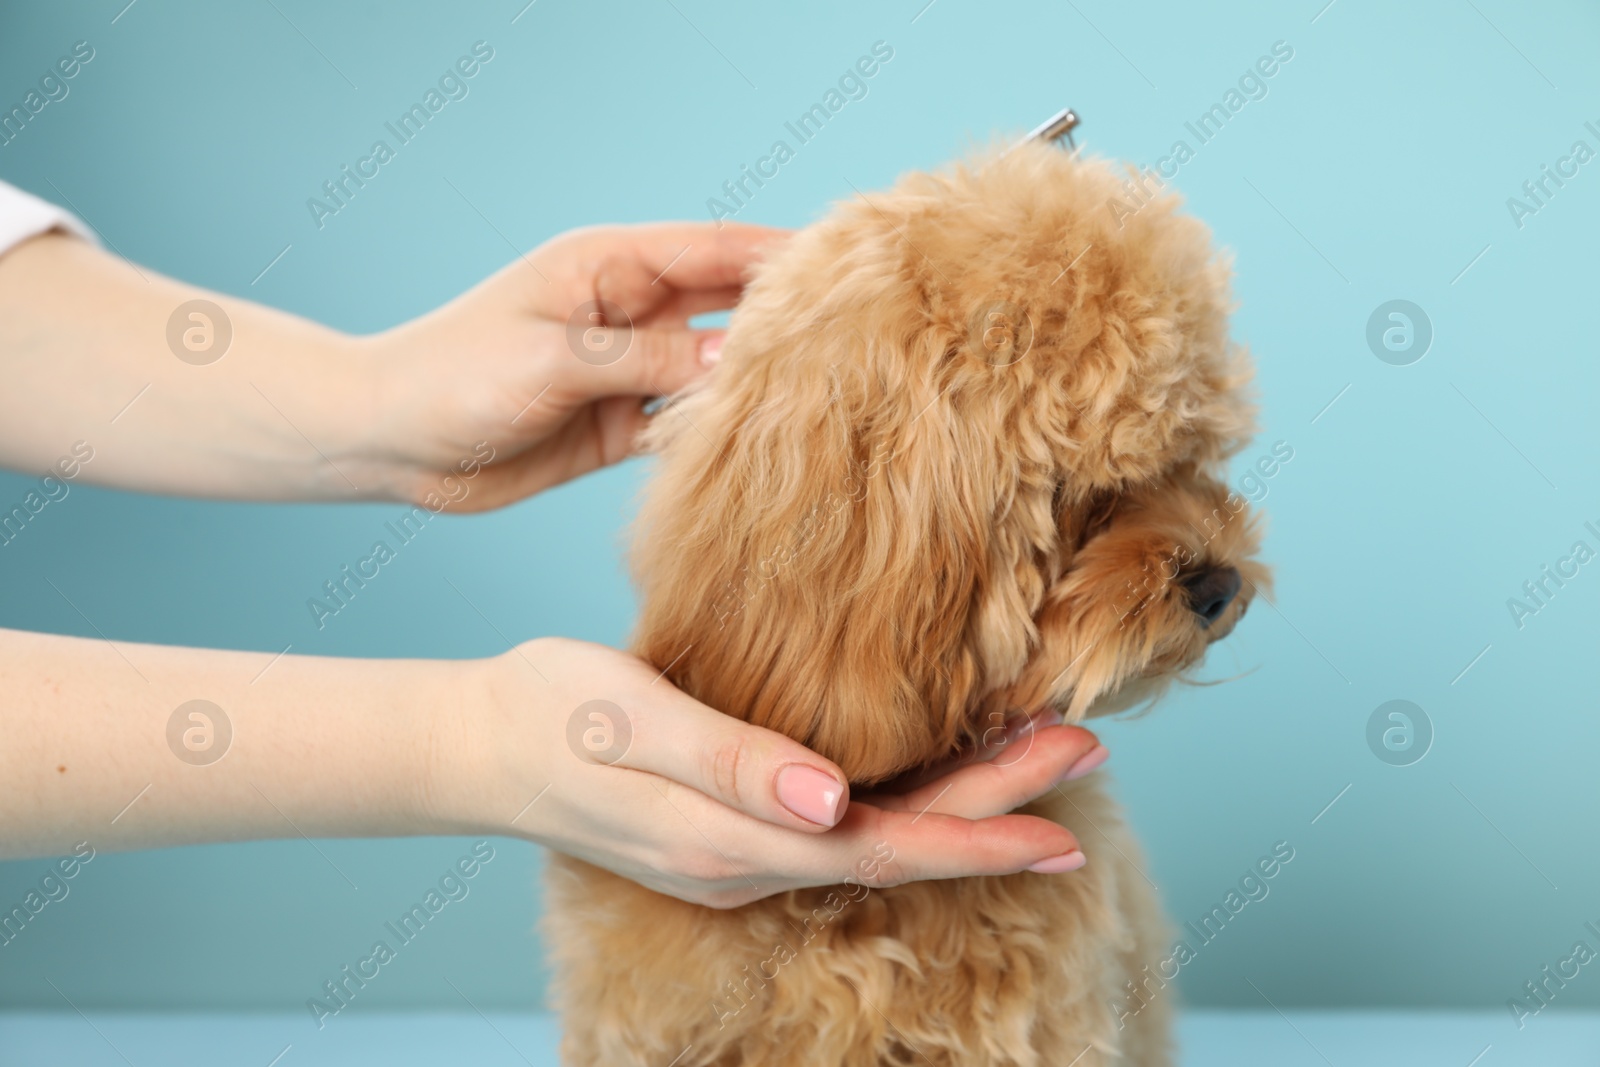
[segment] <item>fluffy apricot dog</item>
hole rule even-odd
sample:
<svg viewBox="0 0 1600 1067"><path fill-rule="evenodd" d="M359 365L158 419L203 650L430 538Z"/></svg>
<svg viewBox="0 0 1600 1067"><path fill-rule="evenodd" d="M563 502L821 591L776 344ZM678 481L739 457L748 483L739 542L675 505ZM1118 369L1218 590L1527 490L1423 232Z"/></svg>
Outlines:
<svg viewBox="0 0 1600 1067"><path fill-rule="evenodd" d="M731 320L722 359L709 384L654 421L650 442L659 464L641 513L633 554L643 608L634 649L697 699L799 740L837 763L858 790L973 748L997 721L1052 705L1073 722L1150 700L1231 630L1266 577L1246 503L1222 483L1222 461L1241 447L1252 425L1245 354L1228 340L1229 268L1212 250L1208 230L1161 195L1133 211L1118 169L1032 142L938 174L909 174L887 193L845 202L762 264ZM1083 870L890 885L893 864L872 862L835 888L794 891L725 911L689 905L568 858L554 861L547 922L569 1065L711 1065L1157 1065L1169 1063L1168 999L1149 977L1172 946L1132 841L1098 772L1064 784L1024 809L1072 829L1092 858Z"/></svg>

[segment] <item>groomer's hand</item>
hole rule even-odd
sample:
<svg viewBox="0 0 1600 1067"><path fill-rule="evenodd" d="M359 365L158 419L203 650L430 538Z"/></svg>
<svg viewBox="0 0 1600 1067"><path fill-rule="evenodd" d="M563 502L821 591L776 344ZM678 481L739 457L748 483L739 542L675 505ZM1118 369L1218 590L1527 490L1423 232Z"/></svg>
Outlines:
<svg viewBox="0 0 1600 1067"><path fill-rule="evenodd" d="M1072 833L1042 818L1007 813L1103 762L1106 752L1090 732L1044 712L994 733L985 752L907 793L879 792L853 800L837 766L785 736L728 717L689 698L635 657L601 646L552 638L531 641L486 664L487 695L473 704L489 710L452 725L439 746L476 772L443 774L439 794L448 821L522 835L682 900L729 908L792 888L837 884L848 878L867 885L1033 870L1048 873L1073 870L1085 861Z"/></svg>
<svg viewBox="0 0 1600 1067"><path fill-rule="evenodd" d="M375 456L393 495L420 503L450 475L469 488L454 510L467 511L497 507L626 457L648 417L642 409L650 399L682 390L716 362L722 331L688 329L691 316L733 307L751 265L767 245L786 236L786 231L732 224L669 223L577 229L551 240L431 314L368 340L385 396L377 406L384 421L374 439L387 443L388 454ZM480 472L481 441L492 447L493 461ZM463 462L473 470L470 481L458 477Z"/></svg>
<svg viewBox="0 0 1600 1067"><path fill-rule="evenodd" d="M497 507L626 456L646 421L645 402L687 387L713 364L722 333L688 329L690 316L734 306L753 261L785 232L735 224L670 223L576 230L559 236L424 317L378 335L353 336L241 298L174 281L61 232L41 235L0 256L0 467L46 470L82 436L97 453L82 469L83 480L130 490L256 500L400 500L459 512ZM115 448L100 444L113 421Z"/></svg>

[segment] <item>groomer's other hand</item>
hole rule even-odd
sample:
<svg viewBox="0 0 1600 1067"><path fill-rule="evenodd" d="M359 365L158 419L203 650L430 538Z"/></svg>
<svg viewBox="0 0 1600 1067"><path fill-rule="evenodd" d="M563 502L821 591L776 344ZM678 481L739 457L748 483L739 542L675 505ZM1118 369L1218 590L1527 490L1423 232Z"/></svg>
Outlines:
<svg viewBox="0 0 1600 1067"><path fill-rule="evenodd" d="M501 506L628 456L648 417L642 410L649 399L681 391L710 369L720 350L721 330L690 330L690 317L734 306L750 268L765 248L788 232L738 224L667 223L578 229L553 239L433 313L366 341L377 364L380 419L371 462L383 473L392 495L421 504L431 492L460 512Z"/></svg>
<svg viewBox="0 0 1600 1067"><path fill-rule="evenodd" d="M1072 833L1046 819L1006 813L1103 761L1105 751L1087 729L1054 725L1047 714L1016 725L988 751L907 794L880 792L852 801L838 766L787 737L722 714L681 693L645 662L604 646L547 637L484 663L485 695L471 704L488 712L443 723L434 790L446 820L488 831L516 833L682 900L729 908L793 888L853 882L879 886L932 878L1076 869L1084 858Z"/></svg>

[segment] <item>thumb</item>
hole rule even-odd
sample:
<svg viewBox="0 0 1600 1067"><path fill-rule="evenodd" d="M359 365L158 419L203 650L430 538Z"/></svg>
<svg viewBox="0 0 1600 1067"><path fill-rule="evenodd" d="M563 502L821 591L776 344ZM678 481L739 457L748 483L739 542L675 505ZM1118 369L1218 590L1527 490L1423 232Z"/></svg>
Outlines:
<svg viewBox="0 0 1600 1067"><path fill-rule="evenodd" d="M561 361L566 389L586 401L612 396L646 397L675 394L709 372L719 358L723 334L721 330L683 330L621 326L592 327L583 334L581 348L574 351L578 359Z"/></svg>
<svg viewBox="0 0 1600 1067"><path fill-rule="evenodd" d="M848 803L848 786L842 772L832 762L782 734L724 715L671 688L647 708L640 708L633 714L631 745L619 765L657 774L703 793L743 813L776 825L816 832L833 827L843 815Z"/></svg>

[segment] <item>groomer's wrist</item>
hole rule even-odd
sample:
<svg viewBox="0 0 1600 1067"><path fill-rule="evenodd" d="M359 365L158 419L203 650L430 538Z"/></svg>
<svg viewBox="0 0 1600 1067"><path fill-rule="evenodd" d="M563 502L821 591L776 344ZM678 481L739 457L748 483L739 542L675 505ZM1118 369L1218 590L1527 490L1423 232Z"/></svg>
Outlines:
<svg viewBox="0 0 1600 1067"><path fill-rule="evenodd" d="M307 478L327 491L319 495L381 501L411 503L411 483L415 480L411 452L428 428L407 422L398 402L402 387L399 380L413 371L395 360L382 335L364 336L325 331L298 344L287 344L282 363L285 388L294 391L310 417L304 436L316 446ZM303 455L305 442L297 440Z"/></svg>
<svg viewBox="0 0 1600 1067"><path fill-rule="evenodd" d="M450 376L462 373L452 345L431 316L377 334L346 338L340 345L346 365L359 381L363 396L363 420L342 429L359 435L346 444L371 485L371 498L421 506L439 498L442 479L451 473L451 465L464 457L446 443L451 436L440 418L455 409L455 385Z"/></svg>
<svg viewBox="0 0 1600 1067"><path fill-rule="evenodd" d="M450 661L429 701L431 712L419 819L428 833L536 836L538 824L527 805L548 783L539 720L543 713L537 678L522 655L536 655L540 641L533 641L498 656L472 660Z"/></svg>

